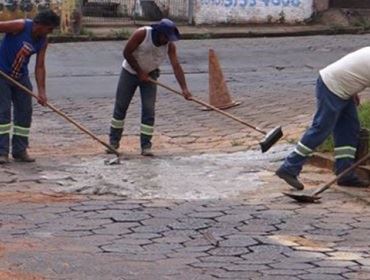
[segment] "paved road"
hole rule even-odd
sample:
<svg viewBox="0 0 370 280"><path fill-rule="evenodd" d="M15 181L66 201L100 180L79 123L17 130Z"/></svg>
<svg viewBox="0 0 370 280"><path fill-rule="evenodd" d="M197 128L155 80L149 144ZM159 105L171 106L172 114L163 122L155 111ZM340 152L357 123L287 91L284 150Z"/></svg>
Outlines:
<svg viewBox="0 0 370 280"><path fill-rule="evenodd" d="M370 35L346 35L344 36L331 36L214 40L182 41L178 43L180 59L187 74L189 86L193 91L194 95L204 100L208 100L208 48L214 48L219 57L232 97L244 103L229 111L254 125L268 129L281 124L284 128L287 140L296 139L308 124L314 109L314 86L318 70L351 50L367 45ZM106 136L108 130L121 61L123 42L92 42L51 45L47 58L48 70L48 90L53 101L65 111L99 135ZM161 89L158 95L157 109L155 149L161 153L173 153L195 151L235 150L255 147L261 135L218 114L200 111L197 105L185 101L178 96ZM45 126L62 133L47 135L39 141L33 141L36 153L54 153L60 151L64 153L77 153L89 149L88 153L102 150L99 146L85 140L83 136L53 114L37 109L35 115L37 119L42 119L42 123L36 121L33 132L37 135L46 133ZM129 110L123 146L123 151L137 153L137 139L140 111L137 96ZM162 70L162 82L178 87L167 63ZM70 143L70 136L81 137L81 143ZM52 147L53 151L41 151L42 147Z"/></svg>
<svg viewBox="0 0 370 280"><path fill-rule="evenodd" d="M195 96L207 100L207 51L211 46L218 53L232 96L244 103L229 111L265 129L282 124L287 137L263 156L257 148L262 135L214 113L205 111L162 89L159 94L154 150L159 157L149 160L138 155L139 99L135 99L130 109L121 150L124 154L123 165L106 166L102 147L44 108L36 107L31 140L31 152L39 159L35 164L25 165L13 163L0 169L0 279L38 280L43 279L91 279L95 280L144 279L282 279L286 280L327 279L370 279L369 207L335 188L324 194L321 204L299 205L280 194L288 187L272 174L291 147L291 143L309 123L314 107L313 88L318 69L353 49L367 44L369 36L353 36L189 41L179 42L179 54ZM121 61L121 42L99 42L52 45L48 55L48 86L52 102L105 140ZM316 188L332 177L329 171L306 166L301 177L309 190ZM167 64L161 79L167 83L176 85Z"/></svg>
<svg viewBox="0 0 370 280"><path fill-rule="evenodd" d="M311 279L370 279L369 233L370 211L368 205L363 204L336 190L325 193L321 204L298 205L279 193L287 187L272 175L271 166L262 174L257 170L246 169L243 174L259 181L257 185L247 180L243 189L233 190L233 181L225 182L235 172L226 170L222 174L224 183L218 196L223 198L212 198L212 191L209 199L194 196L190 199L170 199L164 195L150 199L134 199L122 194L106 195L88 194L92 188L77 189L78 194L55 193L67 187L65 174L55 173L66 168L67 161L55 160L41 160L26 169L20 163L1 171L1 179L6 173L10 181L0 183L0 279L40 280L45 279L127 280L156 279L231 279L235 280L258 279L306 280ZM328 179L329 174L309 166L302 175L308 188L315 188ZM135 162L121 167L121 172L115 175L124 179L134 172L131 165L140 159L130 159ZM185 198L189 198L188 191L182 184L174 184L173 189L181 185ZM189 164L199 164L200 158L187 158ZM144 193L149 190L139 182L136 186ZM110 188L101 181L101 193ZM72 171L69 180L76 178ZM202 187L202 182L194 181L198 186ZM188 181L191 185L191 172L188 176ZM138 162L146 167L150 163ZM205 178L203 184L213 179ZM74 168L81 160L75 160ZM121 183L122 187L130 183ZM151 175L146 172L143 177ZM153 183L148 177L147 182Z"/></svg>
<svg viewBox="0 0 370 280"><path fill-rule="evenodd" d="M279 193L287 188L283 183L272 176L272 168L278 163L270 162L262 172L261 166L241 168L239 159L239 170L230 163L221 175L223 184L217 194L207 183L215 176L213 168L202 181L192 181L190 177L208 173L202 168L189 172L190 166L212 159L211 155L187 158L186 174L181 175L161 173L163 180L172 176L182 179L187 178L188 188L180 182L171 186L175 193L166 196L168 190L150 189L152 183L151 172L141 175L147 180L147 187L139 178L140 169L133 170L132 166L136 164L150 168L151 163L140 159L130 159L131 164L123 164L115 174L117 178L137 180L137 190L133 195L141 192L142 199L132 198L125 187L133 182L127 181L120 184L123 193L109 192L118 188L105 183L104 178L92 181L100 184L100 188L87 185L70 194L59 191L71 188L66 182L75 181L76 185L81 184L77 175L81 169L81 160L75 159L74 166L63 160L42 160L26 168L19 163L1 170L0 195L0 279L40 280L45 279L127 280L134 279L231 279L235 280L258 279L306 280L311 279L370 279L369 233L370 208L337 190L324 193L321 204L298 205ZM314 188L328 180L328 173L309 166L304 172L303 177L308 188ZM188 196L194 183L199 187L198 195ZM245 180L244 189L237 187L242 176L253 180ZM61 173L68 168L77 168L76 172ZM212 157L220 163L222 154ZM207 199L203 192L211 189ZM232 176L237 177L235 190ZM151 199L148 191L154 192Z"/></svg>
<svg viewBox="0 0 370 280"><path fill-rule="evenodd" d="M297 37L242 39L192 40L181 41L177 43L179 56L185 71L189 75L188 80L191 89L200 96L207 97L208 85L208 51L211 47L218 55L229 86L235 95L239 95L245 99L256 97L269 92L280 93L278 98L288 88L287 95L293 95L312 92L311 87L314 83L318 70L346 53L361 47L368 46L370 35L359 35ZM57 44L50 46L47 59L50 94L54 97L113 97L115 90L122 60L122 50L125 42L114 41L116 42L97 42ZM170 67L167 62L162 68L163 80L171 82L175 81Z"/></svg>

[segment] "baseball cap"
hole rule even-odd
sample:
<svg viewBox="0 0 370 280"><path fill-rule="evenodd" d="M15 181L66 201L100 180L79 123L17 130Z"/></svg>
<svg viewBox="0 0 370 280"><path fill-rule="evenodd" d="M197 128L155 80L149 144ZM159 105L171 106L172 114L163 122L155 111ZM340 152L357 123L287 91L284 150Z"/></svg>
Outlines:
<svg viewBox="0 0 370 280"><path fill-rule="evenodd" d="M155 24L152 25L152 27L157 29L158 31L159 32L165 34L169 41L177 41L180 39L180 35L179 31L176 26L174 22L166 18L163 18L159 23Z"/></svg>

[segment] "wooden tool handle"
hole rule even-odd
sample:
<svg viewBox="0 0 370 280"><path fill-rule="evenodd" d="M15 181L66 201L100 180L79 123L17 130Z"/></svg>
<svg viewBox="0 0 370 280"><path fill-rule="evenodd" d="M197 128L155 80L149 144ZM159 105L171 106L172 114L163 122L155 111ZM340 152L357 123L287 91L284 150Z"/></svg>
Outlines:
<svg viewBox="0 0 370 280"><path fill-rule="evenodd" d="M119 152L103 141L101 140L86 128L81 125L68 116L63 112L58 109L50 103L46 103L45 106L46 106L72 124L85 133L103 145L119 157L120 156ZM39 99L37 95L36 95L30 90L26 87L0 70L0 75L24 91L24 92L38 100Z"/></svg>
<svg viewBox="0 0 370 280"><path fill-rule="evenodd" d="M220 109L205 102L194 97L192 97L191 100L197 103L215 111L234 120L247 126L265 135L268 133L254 126L235 116ZM160 82L150 78L148 79L153 83L158 85L170 91L179 95L183 96L184 95L180 92L168 86L163 84Z"/></svg>
<svg viewBox="0 0 370 280"><path fill-rule="evenodd" d="M312 195L315 196L323 192L327 189L334 183L338 181L340 179L345 175L352 171L368 159L370 158L370 153L369 153L363 157L355 163L343 171L339 174L332 180L326 184L322 187L315 191Z"/></svg>

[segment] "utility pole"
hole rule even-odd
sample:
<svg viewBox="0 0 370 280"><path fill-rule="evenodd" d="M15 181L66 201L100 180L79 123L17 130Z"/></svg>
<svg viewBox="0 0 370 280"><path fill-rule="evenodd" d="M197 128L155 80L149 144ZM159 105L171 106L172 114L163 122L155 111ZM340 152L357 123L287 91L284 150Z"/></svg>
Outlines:
<svg viewBox="0 0 370 280"><path fill-rule="evenodd" d="M188 0L188 23L189 25L193 25L194 9L194 0Z"/></svg>

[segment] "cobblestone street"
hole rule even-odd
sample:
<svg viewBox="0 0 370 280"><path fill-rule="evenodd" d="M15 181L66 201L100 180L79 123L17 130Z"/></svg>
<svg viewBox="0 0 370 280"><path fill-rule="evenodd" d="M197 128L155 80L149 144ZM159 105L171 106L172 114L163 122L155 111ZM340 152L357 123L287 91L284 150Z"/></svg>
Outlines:
<svg viewBox="0 0 370 280"><path fill-rule="evenodd" d="M30 152L38 161L27 165L13 162L0 168L0 280L40 280L44 279L67 280L156 280L261 279L265 280L370 279L370 209L367 204L336 186L322 194L321 203L299 204L282 195L289 187L274 176L274 172L309 122L314 111L314 85L320 68L350 51L368 43L370 35L342 36L181 41L178 45L179 56L194 96L208 101L208 48L214 48L219 57L232 97L243 103L227 111L259 127L267 130L281 124L285 137L267 153L261 154L257 146L264 136L216 113L203 110L198 106L162 89L158 90L154 146L155 157L150 159L139 156L140 99L136 95L129 110L120 151L123 155L121 164L109 166L103 163L112 157L104 154L104 147L79 131L49 110L35 105ZM51 103L106 141L121 61L123 42L92 42L50 45L47 62L47 86ZM306 165L301 177L309 192L334 178L329 170ZM170 67L166 64L162 70L161 81L177 89ZM365 101L370 96L367 92L361 95Z"/></svg>
<svg viewBox="0 0 370 280"><path fill-rule="evenodd" d="M218 56L232 98L243 103L239 106L229 109L229 112L260 128L270 129L278 125L282 125L287 142L296 140L308 125L314 111L315 97L314 89L319 69L349 52L367 44L370 35L345 35L339 36L288 37L276 38L179 41L178 46L178 53L185 72L190 89L197 98L208 101L208 49L213 48ZM48 73L47 85L51 102L105 140L107 139L122 56L123 42L112 42L71 43L51 45L48 55L47 67ZM236 151L254 148L263 135L214 112L204 111L199 106L163 89L158 88L154 146L154 151L158 154L171 154L228 151ZM50 111L36 106L35 111L35 121L33 125L32 136L38 141L31 141L33 153L41 154L100 154L104 148L90 139ZM138 154L138 137L140 122L140 101L137 93L128 111L121 152ZM166 63L162 68L160 80L164 83L178 89L170 66ZM369 91L361 95L363 100L369 99ZM44 127L52 128L53 133Z"/></svg>
<svg viewBox="0 0 370 280"><path fill-rule="evenodd" d="M0 250L0 279L212 279L336 279L370 279L369 230L370 211L368 206L336 190L325 194L320 204L299 205L280 194L287 187L273 177L270 170L258 175L260 186L249 188L254 183L246 183L245 190L223 199L135 199L114 195L67 194L54 191L63 188L63 176L48 179L35 176L44 170L56 169L64 164L53 162L54 167L46 167L47 162L42 162L27 171L20 165L5 170L5 174L11 175L11 182L2 182L0 200L1 237ZM305 170L303 177L311 189L327 180L328 174L317 168L310 167ZM223 188L234 186L232 181ZM126 164L127 172L133 172ZM225 171L224 176L228 178L229 172Z"/></svg>

